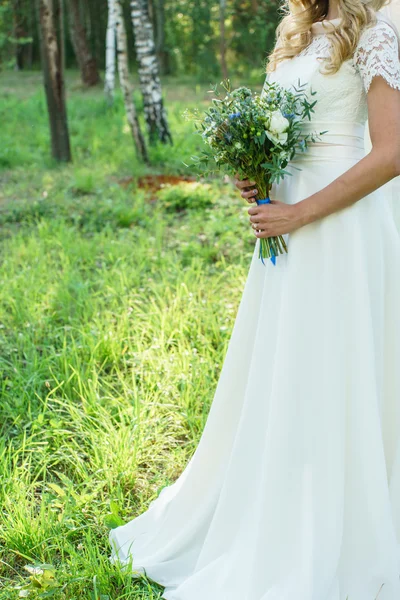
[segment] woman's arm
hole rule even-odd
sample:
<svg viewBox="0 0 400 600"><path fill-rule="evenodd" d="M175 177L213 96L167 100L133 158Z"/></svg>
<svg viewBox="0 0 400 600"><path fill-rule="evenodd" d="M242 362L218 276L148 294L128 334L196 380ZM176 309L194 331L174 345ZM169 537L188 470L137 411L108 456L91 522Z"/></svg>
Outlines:
<svg viewBox="0 0 400 600"><path fill-rule="evenodd" d="M320 191L292 205L276 201L269 204L254 206L248 209L251 224L258 223L256 237L269 237L288 233L349 206L360 200L400 174L400 90L392 88L381 76L373 78L367 97L368 107L369 128L372 148L368 155ZM242 192L243 197L250 200L254 192ZM244 183L250 182L236 182L237 187L242 188Z"/></svg>

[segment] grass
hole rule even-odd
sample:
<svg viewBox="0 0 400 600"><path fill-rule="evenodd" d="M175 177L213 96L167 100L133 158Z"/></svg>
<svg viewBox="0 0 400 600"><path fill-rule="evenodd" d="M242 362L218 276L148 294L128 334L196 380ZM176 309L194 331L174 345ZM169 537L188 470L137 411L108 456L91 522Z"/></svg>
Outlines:
<svg viewBox="0 0 400 600"><path fill-rule="evenodd" d="M187 82L166 82L166 98L175 147L156 147L151 150L152 167L145 168L137 162L127 130L120 94L111 110L105 104L101 90L82 92L73 73L68 76L68 107L74 163L56 166L49 157L48 125L40 74L1 74L0 118L3 126L0 150L0 368L1 372L0 439L0 600L10 600L17 597L102 600L121 599L147 600L161 598L162 588L147 579L133 580L109 563L108 526L142 513L163 487L177 479L198 443L217 382L255 242L247 224L247 208L228 183L188 183L148 193L138 185L138 177L150 174L187 174L183 162L197 149L198 141L180 115L185 106L204 103L206 88Z"/></svg>

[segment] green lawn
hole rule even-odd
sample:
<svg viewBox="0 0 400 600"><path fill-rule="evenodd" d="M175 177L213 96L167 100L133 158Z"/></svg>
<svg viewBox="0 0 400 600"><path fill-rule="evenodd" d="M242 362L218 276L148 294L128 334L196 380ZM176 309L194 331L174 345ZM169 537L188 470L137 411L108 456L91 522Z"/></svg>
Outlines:
<svg viewBox="0 0 400 600"><path fill-rule="evenodd" d="M183 162L199 149L199 140L181 114L184 108L207 102L207 86L167 80L164 90L175 147L156 147L151 150L152 167L145 168L137 162L127 129L120 93L113 108L106 107L101 89L82 91L75 72L68 75L68 108L74 163L58 167L50 159L46 108L39 73L4 73L0 75L0 245L0 355L1 383L0 422L0 600L16 599L31 577L25 566L52 565L31 578L29 598L82 599L160 599L162 588L144 580L133 580L109 563L108 526L142 513L165 485L175 481L193 452L203 429L223 360L255 242L248 223L247 206L229 184L220 181L184 184L147 192L137 184L140 176L151 174L188 175Z"/></svg>

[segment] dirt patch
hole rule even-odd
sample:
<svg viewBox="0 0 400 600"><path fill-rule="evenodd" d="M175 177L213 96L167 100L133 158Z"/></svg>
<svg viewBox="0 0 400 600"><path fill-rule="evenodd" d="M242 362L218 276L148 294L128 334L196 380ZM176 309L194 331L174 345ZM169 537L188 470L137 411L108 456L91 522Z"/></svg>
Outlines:
<svg viewBox="0 0 400 600"><path fill-rule="evenodd" d="M179 176L162 174L158 175L146 175L138 178L132 177L128 177L118 180L119 185L125 188L134 185L143 190L149 193L150 200L154 200L156 192L167 185L177 185L183 182L195 182L197 178L189 176Z"/></svg>

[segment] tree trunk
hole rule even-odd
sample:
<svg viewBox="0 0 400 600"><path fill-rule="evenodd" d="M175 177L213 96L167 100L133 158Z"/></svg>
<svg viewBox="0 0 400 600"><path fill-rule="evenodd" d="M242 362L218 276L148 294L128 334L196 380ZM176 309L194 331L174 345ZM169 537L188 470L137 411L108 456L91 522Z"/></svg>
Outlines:
<svg viewBox="0 0 400 600"><path fill-rule="evenodd" d="M20 40L24 40L27 36L26 27L26 17L24 8L21 4L20 0L13 0L13 34L16 41L15 50L15 66L16 70L22 70L24 67L24 51L25 47L24 43L20 43L19 39Z"/></svg>
<svg viewBox="0 0 400 600"><path fill-rule="evenodd" d="M104 90L107 100L110 105L113 104L115 84L115 72L116 50L116 36L115 13L115 5L114 7L115 0L108 0L108 18L106 38L106 57L105 80L105 86Z"/></svg>
<svg viewBox="0 0 400 600"><path fill-rule="evenodd" d="M147 0L130 0L132 22L135 39L135 45L138 63L139 63L139 78L144 104L144 111L151 144L158 139L163 143L172 143L172 139L169 129L166 114L163 103L161 84L159 76L159 69L155 49L153 29L148 12Z"/></svg>
<svg viewBox="0 0 400 600"><path fill-rule="evenodd" d="M129 74L127 44L126 31L121 0L114 0L115 20L117 47L118 69L120 84L122 89L127 117L128 122L139 158L147 163L149 162L144 138L141 132L133 99L133 90L129 78Z"/></svg>
<svg viewBox="0 0 400 600"><path fill-rule="evenodd" d="M100 82L100 77L96 62L91 53L84 28L80 17L79 0L68 0L69 8L71 39L74 50L81 74L83 84L89 87L96 85Z"/></svg>
<svg viewBox="0 0 400 600"><path fill-rule="evenodd" d="M28 36L32 39L27 46L26 57L26 63L27 69L32 69L33 63L33 57L35 42L35 34L34 36L35 28L35 3L31 2L29 6L29 12L27 17L28 29Z"/></svg>
<svg viewBox="0 0 400 600"><path fill-rule="evenodd" d="M66 46L65 23L65 13L64 0L59 0L59 28L60 50L60 59L61 69L63 73L65 73L66 63Z"/></svg>
<svg viewBox="0 0 400 600"><path fill-rule="evenodd" d="M164 0L154 0L153 4L153 8L155 28L155 42L156 52L162 75L168 74L170 70L169 59L169 55L165 45L165 11Z"/></svg>
<svg viewBox="0 0 400 600"><path fill-rule="evenodd" d="M44 80L50 125L51 135L52 156L59 161L70 161L71 157L65 97L64 78L64 74L62 70L60 53L55 24L59 18L59 0L38 0L39 4L39 10L41 37Z"/></svg>
<svg viewBox="0 0 400 600"><path fill-rule="evenodd" d="M221 70L223 79L228 79L228 72L226 60L226 50L225 27L225 18L226 4L226 0L220 0L220 50Z"/></svg>

